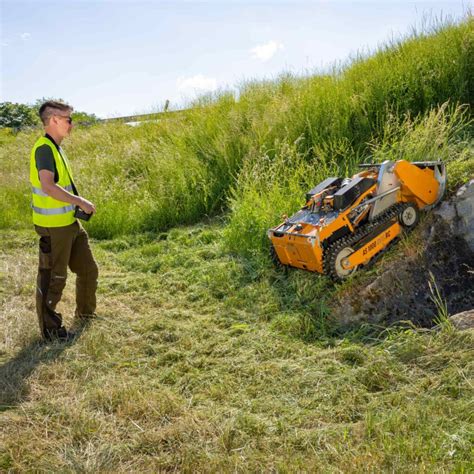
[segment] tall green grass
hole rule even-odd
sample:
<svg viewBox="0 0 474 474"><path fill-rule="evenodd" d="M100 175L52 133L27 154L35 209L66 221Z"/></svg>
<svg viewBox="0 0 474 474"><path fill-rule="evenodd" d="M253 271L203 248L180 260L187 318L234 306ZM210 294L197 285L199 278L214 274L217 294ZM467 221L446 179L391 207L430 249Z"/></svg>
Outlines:
<svg viewBox="0 0 474 474"><path fill-rule="evenodd" d="M298 152L297 141L290 146L284 143L275 148L275 157L271 161L266 154L246 161L230 195L230 216L225 236L229 248L234 252L258 259L266 258L269 246L266 231L280 222L284 214L292 214L304 204L304 194L327 176L350 176L357 171L357 164L361 160L355 150L345 141L334 143L344 155L346 160L339 162L333 155L333 150L329 151L320 148L315 156ZM386 122L377 136L366 144L371 155L365 158L374 162L404 159L410 161L445 161L452 189L474 176L474 142L471 137L470 128L472 122L465 106L451 107L446 103L425 114L414 117L407 115L388 114Z"/></svg>
<svg viewBox="0 0 474 474"><path fill-rule="evenodd" d="M92 236L102 238L145 231L160 231L177 224L197 222L207 215L213 215L231 207L231 228L236 229L239 221L245 228L263 229L274 218L263 221L254 215L261 206L286 211L296 207L301 190L335 171L343 174L373 151L374 143L380 143L393 117L418 117L448 101L452 104L472 104L474 93L474 20L469 16L461 23L433 27L430 33L413 34L407 39L386 45L370 57L357 59L328 74L305 77L283 76L274 81L245 83L241 86L237 100L231 93L223 92L201 98L187 111L135 128L116 123L77 129L64 145L73 164L77 183L81 193L96 203L98 212L87 227ZM0 164L0 228L28 226L30 222L28 178L29 151L39 132L29 132L1 139ZM236 248L241 235L238 230L227 233L231 247ZM245 244L244 250L259 248L254 244ZM257 209L252 208L252 199Z"/></svg>

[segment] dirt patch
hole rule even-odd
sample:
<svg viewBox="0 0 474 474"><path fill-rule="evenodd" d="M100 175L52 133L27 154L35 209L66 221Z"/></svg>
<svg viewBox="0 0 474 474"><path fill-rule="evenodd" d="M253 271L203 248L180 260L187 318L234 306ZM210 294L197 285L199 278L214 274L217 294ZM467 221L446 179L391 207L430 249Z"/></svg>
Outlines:
<svg viewBox="0 0 474 474"><path fill-rule="evenodd" d="M380 275L368 285L366 281L354 285L346 293L341 295L333 309L336 318L344 324L362 321L390 323L403 320L409 320L420 326L432 327L439 312L433 300L429 285L432 274L440 294L447 305L448 313L453 314L472 309L474 305L474 253L463 238L455 235L446 222L433 215L416 231L420 233L423 249L411 255L401 254L400 258L387 264Z"/></svg>

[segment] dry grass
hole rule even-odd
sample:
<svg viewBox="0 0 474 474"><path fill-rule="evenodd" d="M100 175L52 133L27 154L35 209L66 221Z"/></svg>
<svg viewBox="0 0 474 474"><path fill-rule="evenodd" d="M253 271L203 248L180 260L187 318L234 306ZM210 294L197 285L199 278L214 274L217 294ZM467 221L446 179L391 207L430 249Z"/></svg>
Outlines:
<svg viewBox="0 0 474 474"><path fill-rule="evenodd" d="M99 316L72 345L40 345L33 302L36 253L34 232L1 232L0 433L0 470L16 472L31 471L117 472L144 471L222 472L275 471L282 472L313 471L468 472L471 466L472 333L390 330L382 334L322 332L323 325L310 302L313 285L325 280L313 275L298 273L283 278L272 271L256 275L245 261L233 259L222 250L221 227L217 223L174 230L161 238L145 235L95 243L94 250L100 263ZM73 278L69 279L62 308L70 326L73 307Z"/></svg>

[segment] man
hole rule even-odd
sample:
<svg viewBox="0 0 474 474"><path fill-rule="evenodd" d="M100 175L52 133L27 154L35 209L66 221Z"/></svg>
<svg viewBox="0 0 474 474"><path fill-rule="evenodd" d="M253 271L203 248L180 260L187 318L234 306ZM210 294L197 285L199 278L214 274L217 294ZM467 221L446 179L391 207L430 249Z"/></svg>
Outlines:
<svg viewBox="0 0 474 474"><path fill-rule="evenodd" d="M31 152L30 169L30 180L32 188L32 206L35 229L39 236L39 267L37 281L36 306L41 334L46 341L56 340L69 341L75 336L64 328L61 314L55 311L66 283L68 265L76 275L76 317L81 319L92 318L96 308L96 293L98 273L98 268L91 251L86 232L74 216L76 205L88 214L95 213L95 206L89 201L79 196L73 181L71 169L66 156L60 145L64 138L70 134L73 126L71 115L73 108L66 104L54 101L47 101L38 110L46 134L37 140Z"/></svg>

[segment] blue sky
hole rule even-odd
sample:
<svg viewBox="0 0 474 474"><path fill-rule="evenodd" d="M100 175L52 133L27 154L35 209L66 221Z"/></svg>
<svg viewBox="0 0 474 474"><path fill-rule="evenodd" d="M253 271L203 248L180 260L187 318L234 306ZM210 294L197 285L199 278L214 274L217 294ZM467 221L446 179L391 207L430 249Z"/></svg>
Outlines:
<svg viewBox="0 0 474 474"><path fill-rule="evenodd" d="M276 78L282 72L305 74L323 70L360 52L370 51L391 38L398 38L429 19L449 16L459 19L472 5L472 0L430 1L345 1L341 0L297 1L272 0L240 1L81 0L0 0L0 101L31 103L42 97L61 97L77 109L96 114L101 117L117 116L158 110L168 98L172 108L180 108L200 93L221 88L234 88L248 79Z"/></svg>

